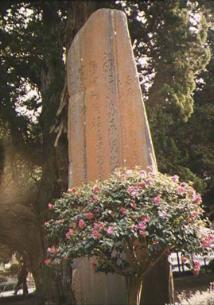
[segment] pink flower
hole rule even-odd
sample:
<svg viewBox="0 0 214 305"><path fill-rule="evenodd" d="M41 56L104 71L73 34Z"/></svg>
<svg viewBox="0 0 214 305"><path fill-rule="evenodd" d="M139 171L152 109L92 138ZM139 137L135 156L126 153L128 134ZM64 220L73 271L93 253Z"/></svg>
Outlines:
<svg viewBox="0 0 214 305"><path fill-rule="evenodd" d="M96 194L100 192L100 189L98 185L96 183L93 187L92 191Z"/></svg>
<svg viewBox="0 0 214 305"><path fill-rule="evenodd" d="M192 219L198 218L197 217L199 214L199 212L197 211L192 211L190 214Z"/></svg>
<svg viewBox="0 0 214 305"><path fill-rule="evenodd" d="M104 228L104 224L102 223L94 223L94 226L93 226L95 230L98 230L99 231L103 229Z"/></svg>
<svg viewBox="0 0 214 305"><path fill-rule="evenodd" d="M138 182L138 187L142 189L144 189L146 185L145 182L140 182L139 184Z"/></svg>
<svg viewBox="0 0 214 305"><path fill-rule="evenodd" d="M51 259L49 258L47 258L43 260L43 264L47 265L51 263Z"/></svg>
<svg viewBox="0 0 214 305"><path fill-rule="evenodd" d="M71 193L75 193L76 192L76 188L72 187L74 188L69 188L67 191Z"/></svg>
<svg viewBox="0 0 214 305"><path fill-rule="evenodd" d="M74 230L71 228L70 227L66 234L66 239L70 239L73 235L74 234Z"/></svg>
<svg viewBox="0 0 214 305"><path fill-rule="evenodd" d="M139 233L140 236L142 237L146 237L148 234L146 231L147 226L145 222L144 221L140 221L139 224L135 225L134 226L135 231L137 229Z"/></svg>
<svg viewBox="0 0 214 305"><path fill-rule="evenodd" d="M145 185L147 186L151 186L153 184L153 180L151 178L147 178L145 181Z"/></svg>
<svg viewBox="0 0 214 305"><path fill-rule="evenodd" d="M139 235L143 237L146 237L148 234L146 231L140 230L139 231Z"/></svg>
<svg viewBox="0 0 214 305"><path fill-rule="evenodd" d="M143 179L144 178L148 175L147 174L145 170L141 170L143 171L140 171L140 175Z"/></svg>
<svg viewBox="0 0 214 305"><path fill-rule="evenodd" d="M140 223L134 226L135 231L136 230L138 230L139 235L143 237L145 237L149 234L146 232L146 227L147 227L146 223L144 221L140 221L142 222L138 222Z"/></svg>
<svg viewBox="0 0 214 305"><path fill-rule="evenodd" d="M120 212L122 215L126 215L127 213L127 209L122 207L120 208Z"/></svg>
<svg viewBox="0 0 214 305"><path fill-rule="evenodd" d="M208 234L202 241L202 247L205 248L210 248L214 241L214 236L210 234Z"/></svg>
<svg viewBox="0 0 214 305"><path fill-rule="evenodd" d="M209 248L210 246L210 240L206 238L203 240L202 241L202 247L205 248Z"/></svg>
<svg viewBox="0 0 214 305"><path fill-rule="evenodd" d="M50 203L48 203L48 209L53 209L54 205Z"/></svg>
<svg viewBox="0 0 214 305"><path fill-rule="evenodd" d="M94 202L98 202L99 201L99 197L97 195L93 194L92 197L91 197Z"/></svg>
<svg viewBox="0 0 214 305"><path fill-rule="evenodd" d="M143 215L141 218L142 222L147 223L150 221L150 217L147 215Z"/></svg>
<svg viewBox="0 0 214 305"><path fill-rule="evenodd" d="M141 221L137 226L138 229L142 231L146 231L145 230L147 226L145 222L143 221Z"/></svg>
<svg viewBox="0 0 214 305"><path fill-rule="evenodd" d="M93 229L92 234L92 236L95 238L93 239L98 239L102 236L101 235L97 230Z"/></svg>
<svg viewBox="0 0 214 305"><path fill-rule="evenodd" d="M47 250L48 253L53 254L57 253L59 249L54 246L50 247L48 247Z"/></svg>
<svg viewBox="0 0 214 305"><path fill-rule="evenodd" d="M80 229L84 229L86 226L86 225L83 219L80 219L78 223L78 225Z"/></svg>
<svg viewBox="0 0 214 305"><path fill-rule="evenodd" d="M193 202L199 205L202 201L201 195L197 193L196 192L193 196Z"/></svg>
<svg viewBox="0 0 214 305"><path fill-rule="evenodd" d="M139 194L140 188L137 186L129 186L127 190L127 191L132 198L136 198Z"/></svg>
<svg viewBox="0 0 214 305"><path fill-rule="evenodd" d="M109 226L107 230L107 233L110 235L114 234L113 233L113 227L111 226Z"/></svg>
<svg viewBox="0 0 214 305"><path fill-rule="evenodd" d="M186 190L184 186L180 185L179 187L178 185L177 192L179 195L183 195L184 194Z"/></svg>
<svg viewBox="0 0 214 305"><path fill-rule="evenodd" d="M199 274L201 267L201 265L199 261L198 260L194 260L193 263L193 272L195 275Z"/></svg>
<svg viewBox="0 0 214 305"><path fill-rule="evenodd" d="M175 175L173 176L172 177L172 181L176 183L180 182L179 181L179 176Z"/></svg>
<svg viewBox="0 0 214 305"><path fill-rule="evenodd" d="M159 194L158 196L157 196L153 198L153 202L155 205L159 205L161 201L161 198Z"/></svg>
<svg viewBox="0 0 214 305"><path fill-rule="evenodd" d="M89 220L92 220L94 218L94 214L92 212L88 212L83 215Z"/></svg>

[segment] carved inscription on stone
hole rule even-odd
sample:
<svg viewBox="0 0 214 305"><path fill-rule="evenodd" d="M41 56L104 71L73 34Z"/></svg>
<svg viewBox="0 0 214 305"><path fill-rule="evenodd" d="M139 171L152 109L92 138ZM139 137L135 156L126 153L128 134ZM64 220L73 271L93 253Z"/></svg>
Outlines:
<svg viewBox="0 0 214 305"><path fill-rule="evenodd" d="M114 61L114 53L112 49L111 52L104 52L103 61L103 67L106 83L106 87L105 94L104 98L107 105L108 132L109 136L110 156L111 171L120 166L120 161L121 157L120 152L120 136L121 138L120 129L119 115L118 102L118 98L116 88L117 85L116 80L116 67ZM112 45L109 46L112 48Z"/></svg>

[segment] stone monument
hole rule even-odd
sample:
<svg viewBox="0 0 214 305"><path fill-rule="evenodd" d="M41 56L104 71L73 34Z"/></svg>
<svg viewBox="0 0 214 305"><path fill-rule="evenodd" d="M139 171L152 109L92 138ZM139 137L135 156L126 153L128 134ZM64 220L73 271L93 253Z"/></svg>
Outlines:
<svg viewBox="0 0 214 305"><path fill-rule="evenodd" d="M101 9L93 13L74 39L67 56L67 74L69 99L68 122L69 162L69 187L76 186L89 182L107 178L115 168L122 167L132 168L138 165L144 168L151 167L155 170L157 169L154 152L140 86L127 25L126 15L119 10ZM124 279L117 275L107 274L109 275L95 273L93 269L93 259L89 260L85 258L76 260L73 285L78 305L82 304L87 305L118 305L126 304L126 289Z"/></svg>

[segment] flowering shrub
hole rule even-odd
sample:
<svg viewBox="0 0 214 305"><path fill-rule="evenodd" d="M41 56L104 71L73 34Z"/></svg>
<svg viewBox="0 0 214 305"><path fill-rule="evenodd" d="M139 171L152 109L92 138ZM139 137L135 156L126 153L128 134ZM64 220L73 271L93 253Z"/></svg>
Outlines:
<svg viewBox="0 0 214 305"><path fill-rule="evenodd" d="M200 206L202 197L189 185L185 183L180 183L177 176L170 177L159 173L147 172L138 169L134 170L118 170L108 179L93 185L89 184L78 188L69 189L62 198L55 201L54 205L50 204L50 209L53 213L53 218L46 223L49 238L51 245L48 249L49 258L53 261L59 259L71 259L83 256L97 256L97 271L115 272L126 277L130 282L135 279L135 291L130 292L130 303L135 304L132 299L136 300L137 284L139 290L142 280L142 275L164 255L169 255L171 251L181 251L186 254L191 253L197 254L208 250L213 240L213 236L206 231L206 221L202 219L203 210ZM198 263L192 265L198 270Z"/></svg>

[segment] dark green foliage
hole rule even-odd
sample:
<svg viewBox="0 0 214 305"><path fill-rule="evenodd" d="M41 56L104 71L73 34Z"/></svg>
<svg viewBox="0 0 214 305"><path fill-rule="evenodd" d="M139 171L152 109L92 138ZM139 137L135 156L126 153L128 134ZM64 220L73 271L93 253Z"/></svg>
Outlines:
<svg viewBox="0 0 214 305"><path fill-rule="evenodd" d="M213 110L211 88L213 82L212 59L207 72L203 72L213 54L213 49L211 43L213 36L211 28L213 20L213 4L209 1L202 1L198 3L194 1L177 1L140 1L136 3L130 1L126 2L129 9L129 24L132 39L135 43L135 51L137 58L143 57L147 62L138 65L142 80L142 89L144 93L159 168L163 172L172 173L177 172L184 179L194 181L195 187L204 193L209 193L213 186L211 178L213 171L212 143L213 125ZM139 9L144 20L137 19ZM201 86L201 79L205 83ZM209 35L207 39L209 29Z"/></svg>
<svg viewBox="0 0 214 305"><path fill-rule="evenodd" d="M209 271L210 269L213 273L214 271L214 260L211 260L208 265Z"/></svg>

